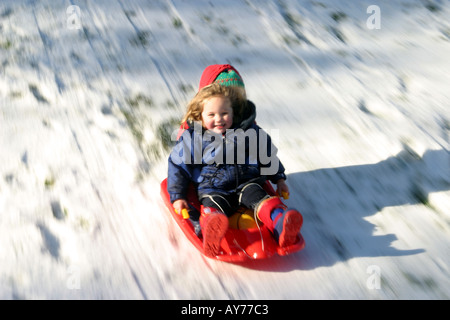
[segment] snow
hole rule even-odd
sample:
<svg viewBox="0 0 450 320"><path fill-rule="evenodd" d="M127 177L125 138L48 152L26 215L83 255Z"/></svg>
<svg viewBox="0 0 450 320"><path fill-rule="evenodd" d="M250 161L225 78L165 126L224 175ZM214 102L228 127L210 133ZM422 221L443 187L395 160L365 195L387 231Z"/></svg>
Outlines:
<svg viewBox="0 0 450 320"><path fill-rule="evenodd" d="M132 0L128 1L30 1L3 0L0 4L0 146L0 299L450 299L450 161L449 157L450 3L444 0L376 1L289 0L241 1ZM202 257L184 237L159 198L159 184L166 176L170 137L188 102L195 94L202 70L212 63L231 63L242 73L249 98L257 105L257 122L268 131L277 130L279 155L286 168L292 196L286 203L299 209L304 216L305 250L289 256L260 261L245 266L222 263ZM380 8L380 29L369 29L367 8L374 4ZM72 4L81 8L79 17L67 10Z"/></svg>

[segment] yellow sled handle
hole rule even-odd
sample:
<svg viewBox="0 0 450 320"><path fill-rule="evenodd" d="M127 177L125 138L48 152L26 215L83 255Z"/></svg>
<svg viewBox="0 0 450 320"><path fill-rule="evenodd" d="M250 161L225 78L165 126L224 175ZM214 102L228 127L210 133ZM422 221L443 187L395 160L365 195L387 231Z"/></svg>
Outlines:
<svg viewBox="0 0 450 320"><path fill-rule="evenodd" d="M182 214L183 219L188 219L190 218L189 211L185 208L181 210L181 216ZM180 214L177 210L174 211L178 214Z"/></svg>
<svg viewBox="0 0 450 320"><path fill-rule="evenodd" d="M289 193L284 191L281 191L281 196L284 197L282 198L286 200L289 199Z"/></svg>
<svg viewBox="0 0 450 320"><path fill-rule="evenodd" d="M189 219L190 215L189 217L189 213L187 209L182 209L182 215L183 219Z"/></svg>

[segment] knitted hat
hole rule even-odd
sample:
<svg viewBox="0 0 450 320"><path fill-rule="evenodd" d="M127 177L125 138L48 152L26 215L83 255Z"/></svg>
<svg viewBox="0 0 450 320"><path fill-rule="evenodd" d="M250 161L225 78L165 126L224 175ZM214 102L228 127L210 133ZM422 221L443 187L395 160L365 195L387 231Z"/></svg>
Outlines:
<svg viewBox="0 0 450 320"><path fill-rule="evenodd" d="M199 86L199 90L206 86L216 82L224 86L235 86L244 88L244 84L242 79L238 71L232 66L228 64L221 65L217 64L215 65L211 65L205 68L201 77Z"/></svg>

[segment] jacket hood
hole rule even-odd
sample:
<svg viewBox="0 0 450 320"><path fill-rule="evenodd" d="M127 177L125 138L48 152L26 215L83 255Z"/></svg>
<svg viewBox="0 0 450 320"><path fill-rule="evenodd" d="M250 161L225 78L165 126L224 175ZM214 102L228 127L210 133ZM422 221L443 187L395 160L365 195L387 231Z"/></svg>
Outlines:
<svg viewBox="0 0 450 320"><path fill-rule="evenodd" d="M237 119L236 124L232 127L236 129L238 129L239 128L245 130L249 128L255 121L256 117L256 107L254 103L249 100L247 100L247 102L246 106L241 115L240 119Z"/></svg>

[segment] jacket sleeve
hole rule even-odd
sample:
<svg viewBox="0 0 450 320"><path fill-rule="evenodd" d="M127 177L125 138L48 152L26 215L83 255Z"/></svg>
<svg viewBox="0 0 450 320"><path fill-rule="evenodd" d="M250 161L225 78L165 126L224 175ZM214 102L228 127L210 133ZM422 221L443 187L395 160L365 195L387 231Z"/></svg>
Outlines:
<svg viewBox="0 0 450 320"><path fill-rule="evenodd" d="M167 189L172 203L178 199L186 199L187 192L189 184L192 180L192 165L189 164L190 162L185 161L181 153L183 146L183 139L181 138L177 143L173 149L169 157L168 162L168 182ZM190 153L189 155L186 157L191 157ZM185 152L188 149L184 149Z"/></svg>

